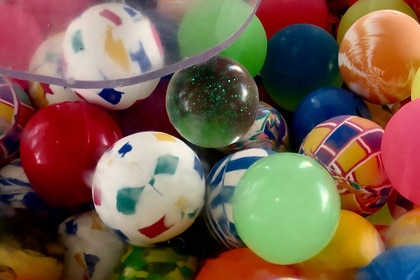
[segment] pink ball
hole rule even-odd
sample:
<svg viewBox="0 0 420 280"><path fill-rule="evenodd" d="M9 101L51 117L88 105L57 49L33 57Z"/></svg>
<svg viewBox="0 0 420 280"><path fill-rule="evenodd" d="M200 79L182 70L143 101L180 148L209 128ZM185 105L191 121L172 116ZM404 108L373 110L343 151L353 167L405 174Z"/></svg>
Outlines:
<svg viewBox="0 0 420 280"><path fill-rule="evenodd" d="M35 18L29 13L16 6L10 4L0 3L0 67L5 68L22 71L26 71L28 68L29 62L33 54L43 39L41 30Z"/></svg>
<svg viewBox="0 0 420 280"><path fill-rule="evenodd" d="M65 29L70 22L93 4L93 0L74 0L68 1L46 0L37 0L25 1L13 0L12 3L17 7L32 15L36 20L44 34L51 34L60 32L65 30Z"/></svg>
<svg viewBox="0 0 420 280"><path fill-rule="evenodd" d="M397 111L391 118L387 124L382 138L381 149L384 167L390 181L394 188L404 197L416 204L420 204L419 172L420 166L420 146L418 142L418 138L420 134L420 124L418 120L420 119L420 99L416 99L406 104Z"/></svg>

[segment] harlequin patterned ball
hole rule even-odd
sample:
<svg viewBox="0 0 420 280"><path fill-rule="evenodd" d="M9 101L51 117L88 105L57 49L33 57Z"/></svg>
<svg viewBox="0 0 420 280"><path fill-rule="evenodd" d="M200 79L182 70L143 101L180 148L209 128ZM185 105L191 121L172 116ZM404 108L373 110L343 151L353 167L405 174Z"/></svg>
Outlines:
<svg viewBox="0 0 420 280"><path fill-rule="evenodd" d="M35 114L35 110L32 105L28 96L22 87L8 79L0 77L0 167L5 165L16 158L19 149L20 137L23 129L31 117Z"/></svg>
<svg viewBox="0 0 420 280"><path fill-rule="evenodd" d="M136 9L121 3L102 3L91 7L70 23L63 38L63 56L65 77L69 80L83 80L97 81L128 78L138 76L156 69L162 67L164 62L163 51L159 35L149 18ZM127 86L95 89L89 88L74 88L75 92L82 98L89 102L94 103L109 109L126 109L136 101L148 97L156 87L159 79L144 82Z"/></svg>
<svg viewBox="0 0 420 280"><path fill-rule="evenodd" d="M236 142L224 148L221 148L222 151L228 152L232 152L250 148L263 148L279 152L289 150L289 137L287 124L281 113L276 109L270 105L260 100L258 107L257 115L255 120L249 131L245 134Z"/></svg>
<svg viewBox="0 0 420 280"><path fill-rule="evenodd" d="M147 248L143 247L129 246L128 250L121 259L121 261L115 269L114 273L110 279L114 280L151 279L180 280L188 280L193 279L197 266L197 259L196 257L183 254L170 247L157 247Z"/></svg>
<svg viewBox="0 0 420 280"><path fill-rule="evenodd" d="M343 209L350 210L363 215L372 214L382 207L391 191L391 185L383 167L383 163L381 157L381 142L384 131L382 127L370 120L356 116L342 115L331 118L317 125L307 134L300 147L299 152L315 159L323 165L330 173L336 181L338 189L341 195L341 203Z"/></svg>
<svg viewBox="0 0 420 280"><path fill-rule="evenodd" d="M63 77L62 62L61 50L64 33L62 32L49 37L38 47L30 62L29 69L31 73L44 76ZM71 101L80 99L71 88L62 86L34 81L30 81L29 84L28 92L32 101L36 107L41 108L53 104L65 101Z"/></svg>
<svg viewBox="0 0 420 280"><path fill-rule="evenodd" d="M89 211L69 217L60 224L58 231L60 238L65 250L64 255L64 263L63 280L85 279L98 280L109 279L114 269L118 264L121 257L124 253L125 249L125 242L103 223L99 218L95 211Z"/></svg>
<svg viewBox="0 0 420 280"><path fill-rule="evenodd" d="M185 143L174 136L161 132L146 131L129 135L117 141L112 148L105 152L99 161L93 176L93 197L95 208L102 220L130 244L137 246L150 246L156 243L166 241L178 235L187 229L195 220L204 204L205 186L204 172L200 160L193 150Z"/></svg>
<svg viewBox="0 0 420 280"><path fill-rule="evenodd" d="M36 212L45 212L48 208L46 204L38 194L33 190L29 181L23 169L20 158L16 158L0 169L0 201L8 204L14 208L18 208L27 209Z"/></svg>
<svg viewBox="0 0 420 280"><path fill-rule="evenodd" d="M232 210L232 198L236 186L248 167L260 159L276 152L260 148L251 148L235 152L217 162L209 172L206 182L206 196L205 212L206 222L210 232L215 239L229 249L246 247L238 235L234 224Z"/></svg>

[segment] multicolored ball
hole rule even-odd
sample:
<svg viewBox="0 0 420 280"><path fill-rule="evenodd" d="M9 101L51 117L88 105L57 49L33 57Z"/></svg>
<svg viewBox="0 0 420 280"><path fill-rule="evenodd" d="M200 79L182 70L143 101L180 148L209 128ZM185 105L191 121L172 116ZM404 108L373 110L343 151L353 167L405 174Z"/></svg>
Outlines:
<svg viewBox="0 0 420 280"><path fill-rule="evenodd" d="M35 114L35 110L32 105L28 96L24 90L17 83L5 78L0 78L0 166L4 166L12 160L16 158L19 149L20 137L23 129L31 117Z"/></svg>
<svg viewBox="0 0 420 280"><path fill-rule="evenodd" d="M109 279L125 250L125 245L124 241L103 223L99 218L95 211L89 211L80 214L74 215L68 218L61 223L58 230L60 238L65 250L64 255L64 263L63 280L84 279L98 280Z"/></svg>
<svg viewBox="0 0 420 280"><path fill-rule="evenodd" d="M170 247L157 247L147 248L143 247L129 246L129 248L114 271L114 273L110 279L119 280L152 279L179 280L189 280L193 279L197 266L198 261L196 257L183 254Z"/></svg>
<svg viewBox="0 0 420 280"><path fill-rule="evenodd" d="M29 71L34 74L43 76L63 78L62 59L61 52L64 33L62 32L46 38L42 44L38 47L31 60L29 66ZM39 108L42 108L51 104L67 101L80 100L80 98L76 95L72 89L68 87L34 81L30 81L28 91L30 97L35 106Z"/></svg>
<svg viewBox="0 0 420 280"><path fill-rule="evenodd" d="M238 235L234 224L232 210L232 198L236 186L248 167L260 159L276 152L260 148L250 148L233 153L217 162L210 171L207 177L206 184L206 193L207 197L205 206L206 212L206 222L210 232L219 243L230 249L244 247L246 247Z"/></svg>
<svg viewBox="0 0 420 280"><path fill-rule="evenodd" d="M49 208L39 195L33 190L29 181L23 169L20 158L16 158L9 163L5 166L0 169L0 201L10 205L14 208L21 208L36 212L44 212Z"/></svg>
<svg viewBox="0 0 420 280"><path fill-rule="evenodd" d="M414 18L397 10L386 9L371 12L361 17L350 26L343 37L339 50L338 62L341 75L349 89L363 98L375 104L391 104L401 101L410 97L412 83L416 72L420 65L420 26Z"/></svg>
<svg viewBox="0 0 420 280"><path fill-rule="evenodd" d="M260 100L258 107L257 115L254 123L246 134L245 134L236 142L224 148L219 149L226 152L232 152L252 148L261 148L271 150L278 152L289 150L289 137L288 128L285 120L280 112L272 106Z"/></svg>
<svg viewBox="0 0 420 280"><path fill-rule="evenodd" d="M132 78L157 69L163 66L164 62L163 50L158 32L149 18L139 11L127 5L120 3L102 3L91 7L70 23L64 35L62 52L64 63L63 71L67 80L100 81L118 79ZM155 79L126 86L103 88L74 88L75 92L82 98L89 102L97 104L107 109L118 110L128 108L138 100L148 97L156 87L159 79Z"/></svg>
<svg viewBox="0 0 420 280"><path fill-rule="evenodd" d="M166 241L180 234L191 226L204 205L205 185L204 171L199 158L189 146L179 139L166 133L160 132L147 131L129 135L119 140L106 152L101 157L94 172L92 186L95 209L103 221L129 243L136 246L150 246L156 243Z"/></svg>
<svg viewBox="0 0 420 280"><path fill-rule="evenodd" d="M381 155L381 142L384 130L381 126L371 120L356 116L345 115L341 115L329 119L315 126L307 135L300 146L299 153L312 157L322 164L336 180L337 187L341 195L341 200L342 208L353 211L359 214L366 215L374 213L383 206L391 190L391 185L383 167Z"/></svg>

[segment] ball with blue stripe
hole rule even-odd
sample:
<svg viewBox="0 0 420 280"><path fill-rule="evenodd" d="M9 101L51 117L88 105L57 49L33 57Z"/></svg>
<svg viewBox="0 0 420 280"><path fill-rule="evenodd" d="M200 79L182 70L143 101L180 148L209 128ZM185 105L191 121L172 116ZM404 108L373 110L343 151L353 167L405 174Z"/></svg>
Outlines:
<svg viewBox="0 0 420 280"><path fill-rule="evenodd" d="M238 235L234 224L232 210L232 199L235 188L245 172L251 165L260 159L277 152L268 149L256 148L251 148L238 151L227 156L216 163L209 172L206 182L206 197L205 212L206 222L210 232L217 241L229 249L245 247Z"/></svg>

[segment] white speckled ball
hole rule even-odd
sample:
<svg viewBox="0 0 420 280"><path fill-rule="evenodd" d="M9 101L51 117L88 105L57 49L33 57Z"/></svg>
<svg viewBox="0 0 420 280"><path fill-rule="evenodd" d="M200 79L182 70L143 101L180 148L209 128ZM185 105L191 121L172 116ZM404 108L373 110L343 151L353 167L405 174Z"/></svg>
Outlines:
<svg viewBox="0 0 420 280"><path fill-rule="evenodd" d="M62 66L61 50L64 33L61 32L47 38L37 49L30 62L29 71L35 74L40 75L56 77L62 77L63 73ZM81 100L70 87L61 86L52 84L42 83L35 81L31 81L28 92L36 107L42 108L51 104L54 104L66 101L70 101Z"/></svg>
<svg viewBox="0 0 420 280"><path fill-rule="evenodd" d="M96 211L103 221L129 243L136 246L150 246L156 243L166 241L182 233L193 223L204 205L205 187L204 172L200 160L193 150L185 143L179 139L163 132L146 131L129 135L117 141L112 148L105 152L99 161L93 176L93 199Z"/></svg>
<svg viewBox="0 0 420 280"><path fill-rule="evenodd" d="M118 264L121 257L124 253L125 249L125 242L120 238L100 220L95 211L90 211L69 217L59 225L59 233L61 241L65 248L64 263L63 280L85 279L98 280L109 279L114 269Z"/></svg>
<svg viewBox="0 0 420 280"><path fill-rule="evenodd" d="M99 81L128 78L138 76L156 69L162 67L164 63L163 48L157 31L150 19L139 11L127 5L120 3L103 3L91 7L70 23L65 33L63 41L64 76L69 80ZM79 96L89 102L97 104L106 108L118 110L127 108L138 100L148 97L156 87L159 79L155 79L141 83L127 86L95 89L74 89Z"/></svg>

